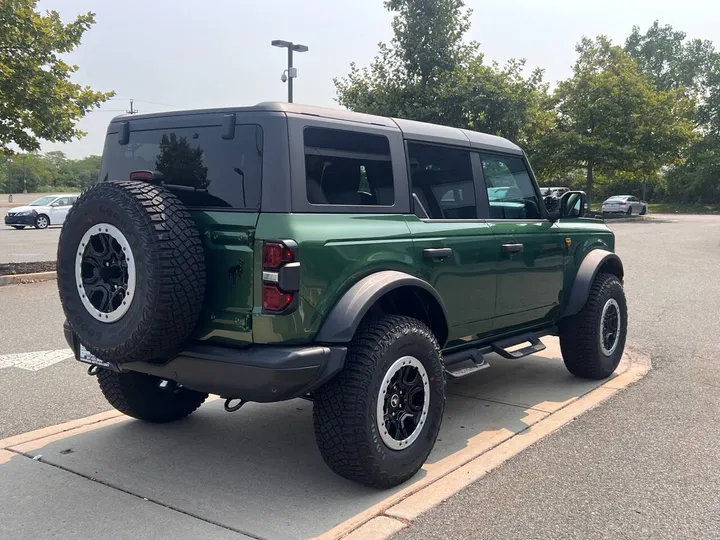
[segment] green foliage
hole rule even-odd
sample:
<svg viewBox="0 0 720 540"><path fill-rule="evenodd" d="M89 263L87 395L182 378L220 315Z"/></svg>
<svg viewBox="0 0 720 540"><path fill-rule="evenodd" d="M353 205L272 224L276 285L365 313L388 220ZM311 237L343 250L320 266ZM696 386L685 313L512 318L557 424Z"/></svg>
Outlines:
<svg viewBox="0 0 720 540"><path fill-rule="evenodd" d="M65 25L56 11L50 11L43 15L37 11L37 0L3 0L0 4L0 153L11 153L13 144L25 151L37 151L40 147L40 140L67 142L85 134L75 127L77 121L89 111L112 96L114 92L97 92L88 87L70 82L70 77L79 67L63 62L61 55L71 52L79 45L83 34L95 23L94 14L89 13L79 16L73 21Z"/></svg>
<svg viewBox="0 0 720 540"><path fill-rule="evenodd" d="M681 165L670 170L664 180L665 187L667 194L666 200L680 203L699 204L710 204L720 202L720 137L711 133L697 142L689 149L686 161Z"/></svg>
<svg viewBox="0 0 720 540"><path fill-rule="evenodd" d="M511 60L504 66L484 64L478 44L464 42L463 38L469 28L470 10L466 9L462 0L390 0L384 3L387 9L396 13L393 22L394 39L388 44L380 43L378 55L369 67L360 69L353 63L348 77L335 80L338 103L352 110L386 116L406 118L498 134L520 143L527 143L548 124L548 113L542 109L546 87L542 80L542 70L535 70L527 78L523 76L524 60Z"/></svg>
<svg viewBox="0 0 720 540"><path fill-rule="evenodd" d="M551 99L556 114L553 129L538 142L539 165L546 169L544 175L582 168L586 170L586 189L589 198L593 191L595 173L609 174L619 170L637 174L653 175L662 167L678 162L684 149L693 139L694 103L680 90L657 90L623 49L614 45L603 35L594 40L584 38L577 47L578 59L573 68L573 76L559 83Z"/></svg>
<svg viewBox="0 0 720 540"><path fill-rule="evenodd" d="M101 156L91 156L76 160L69 159L61 152L49 152L43 155L34 153L16 155L12 157L10 162L4 160L3 166L0 170L0 192L9 193L21 193L25 189L29 192L78 192L97 180L100 168Z"/></svg>
<svg viewBox="0 0 720 540"><path fill-rule="evenodd" d="M170 184L191 186L201 189L207 188L210 182L207 178L208 168L203 165L203 151L201 147L194 148L189 144L186 137L179 137L174 133L162 135L159 154L155 166L156 170L164 175L165 181Z"/></svg>

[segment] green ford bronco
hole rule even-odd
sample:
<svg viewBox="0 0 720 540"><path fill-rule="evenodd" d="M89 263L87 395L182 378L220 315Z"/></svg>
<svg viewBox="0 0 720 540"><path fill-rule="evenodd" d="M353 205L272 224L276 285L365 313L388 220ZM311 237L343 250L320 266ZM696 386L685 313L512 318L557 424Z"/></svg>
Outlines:
<svg viewBox="0 0 720 540"><path fill-rule="evenodd" d="M384 489L410 479L429 457L442 423L447 379L466 376L488 367L485 357L490 351L512 359L542 350L541 336L558 335L566 368L580 377L605 378L614 372L623 353L627 324L622 263L614 252L614 235L601 221L584 217L584 193L566 192L556 211L548 211L523 150L503 138L450 127L291 104L264 103L257 106L117 117L108 128L99 180L79 197L61 231L57 263L59 292L66 318L65 334L79 361L87 362L109 404L125 414L150 422L168 422L188 416L212 393L225 398L229 412L248 402L273 402L303 397L313 402L315 438L326 464L342 477Z"/></svg>

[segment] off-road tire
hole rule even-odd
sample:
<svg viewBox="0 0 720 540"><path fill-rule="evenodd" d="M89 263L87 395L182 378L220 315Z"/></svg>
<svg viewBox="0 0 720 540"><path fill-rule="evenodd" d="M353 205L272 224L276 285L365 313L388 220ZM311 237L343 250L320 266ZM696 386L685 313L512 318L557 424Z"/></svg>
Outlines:
<svg viewBox="0 0 720 540"><path fill-rule="evenodd" d="M158 386L162 379L153 376L134 372L119 373L105 369L100 369L97 375L99 386L107 401L117 410L129 416L145 421L155 423L163 423L175 421L184 418L196 410L206 399L208 395L169 383L168 389L162 389Z"/></svg>
<svg viewBox="0 0 720 540"><path fill-rule="evenodd" d="M335 472L344 478L377 488L391 488L409 479L417 473L431 452L439 432L445 404L445 385L443 361L437 341L429 328L419 321L410 317L387 315L376 320L363 322L350 343L343 370L314 394L314 428L317 445L326 464ZM383 378L395 360L410 354L421 362L428 374L430 402L426 420L417 439L407 447L400 450L391 450L381 439L376 420L377 400Z"/></svg>
<svg viewBox="0 0 720 540"><path fill-rule="evenodd" d="M136 181L108 181L95 184L84 192L70 210L60 235L58 251L57 276L60 298L68 324L84 346L92 353L103 360L118 363L172 358L191 335L201 315L206 285L206 269L201 238L191 215L176 196L162 187ZM101 322L90 314L81 299L75 272L76 257L82 236L97 223L107 223L117 228L127 239L133 254L136 273L135 295L127 312L115 322Z"/></svg>
<svg viewBox="0 0 720 540"><path fill-rule="evenodd" d="M592 285L586 304L577 314L561 321L559 332L562 356L567 369L576 376L593 379L603 379L609 377L616 369L622 357L625 345L627 328L627 306L622 284L618 277L611 274L604 273L597 275ZM610 299L614 299L618 304L620 312L619 340L614 351L608 357L602 350L600 333L603 308Z"/></svg>

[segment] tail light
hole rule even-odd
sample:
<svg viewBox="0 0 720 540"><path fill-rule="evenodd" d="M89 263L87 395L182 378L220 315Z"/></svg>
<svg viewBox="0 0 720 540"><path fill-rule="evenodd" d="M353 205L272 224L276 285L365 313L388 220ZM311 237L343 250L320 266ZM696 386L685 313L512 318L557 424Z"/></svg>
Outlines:
<svg viewBox="0 0 720 540"><path fill-rule="evenodd" d="M262 277L263 281L262 294L262 305L264 311L279 313L291 310L295 302L299 287L299 279L300 263L296 261L297 245L292 241L269 241L264 243L262 254L263 268Z"/></svg>
<svg viewBox="0 0 720 540"><path fill-rule="evenodd" d="M620 201L618 204L622 206L626 205L626 202L624 201Z"/></svg>

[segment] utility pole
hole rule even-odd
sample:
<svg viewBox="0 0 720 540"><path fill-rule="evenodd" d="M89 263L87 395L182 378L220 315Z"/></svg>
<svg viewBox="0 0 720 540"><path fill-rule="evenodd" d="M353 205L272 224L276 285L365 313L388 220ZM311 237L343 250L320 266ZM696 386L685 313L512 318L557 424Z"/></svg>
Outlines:
<svg viewBox="0 0 720 540"><path fill-rule="evenodd" d="M136 109L134 109L134 100L132 99L129 100L130 104L130 109L126 111L129 114L137 114L139 111Z"/></svg>
<svg viewBox="0 0 720 540"><path fill-rule="evenodd" d="M293 79L297 77L297 69L293 67L293 52L306 52L309 50L307 46L282 40L272 40L271 45L276 47L288 49L287 60L287 70L281 75L281 80L288 83L288 102L293 103Z"/></svg>

